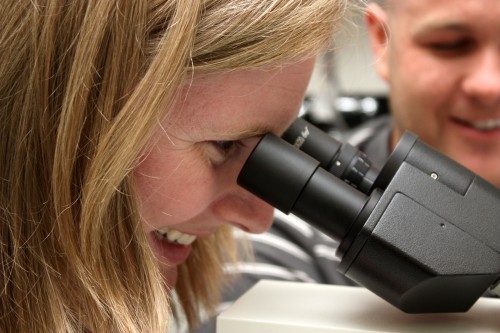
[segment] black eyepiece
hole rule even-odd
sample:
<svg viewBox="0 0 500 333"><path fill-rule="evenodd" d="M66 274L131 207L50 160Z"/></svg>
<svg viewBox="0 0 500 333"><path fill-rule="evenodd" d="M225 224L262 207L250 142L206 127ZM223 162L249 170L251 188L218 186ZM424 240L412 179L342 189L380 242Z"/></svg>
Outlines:
<svg viewBox="0 0 500 333"><path fill-rule="evenodd" d="M271 134L266 134L257 145L240 172L237 180L238 184L286 214L291 213L313 223L318 228L334 238L340 240L346 235L367 201L367 196L333 175L319 166L319 162L300 150L296 149L285 141ZM338 218L335 224L331 223L331 216Z"/></svg>
<svg viewBox="0 0 500 333"><path fill-rule="evenodd" d="M297 118L282 136L283 139L320 162L320 166L360 191L366 194L370 194L374 182L378 174L378 171L372 164L365 154L349 144L338 141L327 134L318 128L301 118Z"/></svg>

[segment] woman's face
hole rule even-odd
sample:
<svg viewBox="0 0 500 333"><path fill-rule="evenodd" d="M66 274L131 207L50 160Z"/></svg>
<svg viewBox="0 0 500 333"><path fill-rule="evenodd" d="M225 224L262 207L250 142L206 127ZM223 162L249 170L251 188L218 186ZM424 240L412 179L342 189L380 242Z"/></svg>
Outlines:
<svg viewBox="0 0 500 333"><path fill-rule="evenodd" d="M169 285L175 285L177 274L177 266L185 261L189 255L192 243L198 238L212 235L218 226L228 224L249 232L259 233L268 229L272 222L273 208L237 185L236 178L244 163L262 134L270 132L280 135L296 117L314 64L314 58L294 64L272 69L237 70L230 73L216 74L195 78L184 87L168 118L160 124L152 142L153 148L145 155L133 173L134 181L139 198L143 227Z"/></svg>

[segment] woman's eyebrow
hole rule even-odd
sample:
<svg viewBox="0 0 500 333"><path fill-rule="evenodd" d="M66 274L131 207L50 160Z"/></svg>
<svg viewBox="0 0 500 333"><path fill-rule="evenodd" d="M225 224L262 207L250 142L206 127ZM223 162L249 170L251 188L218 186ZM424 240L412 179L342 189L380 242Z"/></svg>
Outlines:
<svg viewBox="0 0 500 333"><path fill-rule="evenodd" d="M247 129L240 131L230 131L214 132L213 134L225 137L228 137L228 140L238 140L245 139L253 137L261 136L274 131L270 128L266 127L257 127L255 128Z"/></svg>

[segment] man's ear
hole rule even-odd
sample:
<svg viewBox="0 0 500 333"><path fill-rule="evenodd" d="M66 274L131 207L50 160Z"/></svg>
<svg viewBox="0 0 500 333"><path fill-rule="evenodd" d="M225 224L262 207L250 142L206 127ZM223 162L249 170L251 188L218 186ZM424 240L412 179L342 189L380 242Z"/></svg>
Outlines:
<svg viewBox="0 0 500 333"><path fill-rule="evenodd" d="M388 80L388 56L389 48L388 50L389 32L387 18L387 14L377 3L372 2L367 5L365 16L365 20L370 39L371 47L375 63L375 68L379 76L386 81Z"/></svg>

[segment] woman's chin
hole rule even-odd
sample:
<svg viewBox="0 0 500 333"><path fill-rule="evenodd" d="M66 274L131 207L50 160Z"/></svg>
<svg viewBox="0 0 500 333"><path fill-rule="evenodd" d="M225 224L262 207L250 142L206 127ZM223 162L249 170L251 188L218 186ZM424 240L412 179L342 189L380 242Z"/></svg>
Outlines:
<svg viewBox="0 0 500 333"><path fill-rule="evenodd" d="M178 276L178 274L177 265L174 265L167 268L163 268L161 273L169 289L174 288L176 284Z"/></svg>

